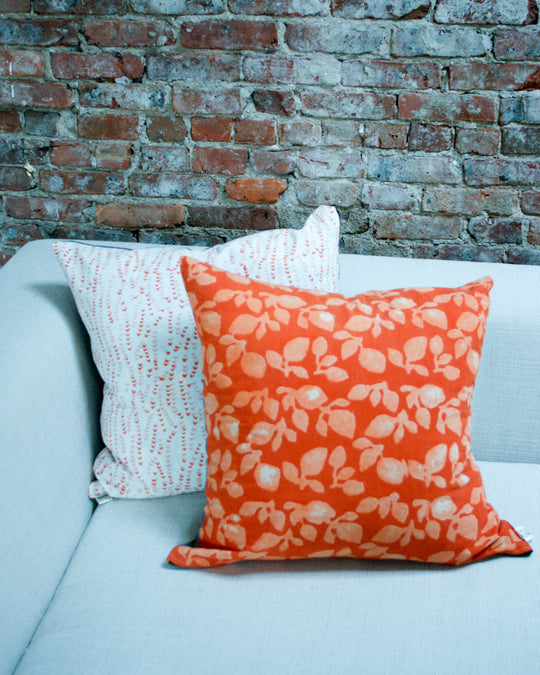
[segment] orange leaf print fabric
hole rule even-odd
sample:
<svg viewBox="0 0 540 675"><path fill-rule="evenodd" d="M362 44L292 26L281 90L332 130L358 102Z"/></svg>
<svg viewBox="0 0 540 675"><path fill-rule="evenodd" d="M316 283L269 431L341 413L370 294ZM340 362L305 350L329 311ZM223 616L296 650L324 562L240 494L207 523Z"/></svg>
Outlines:
<svg viewBox="0 0 540 675"><path fill-rule="evenodd" d="M352 298L259 283L186 257L182 262L182 271L202 344L208 463L205 516L197 547L178 546L170 552L169 561L184 567L218 566L249 559L271 560L318 557L389 558L458 565L498 554L522 555L532 550L507 521L502 521L486 499L483 484L470 447L471 402L487 318L491 280L487 278L456 289L422 288L365 293Z"/></svg>

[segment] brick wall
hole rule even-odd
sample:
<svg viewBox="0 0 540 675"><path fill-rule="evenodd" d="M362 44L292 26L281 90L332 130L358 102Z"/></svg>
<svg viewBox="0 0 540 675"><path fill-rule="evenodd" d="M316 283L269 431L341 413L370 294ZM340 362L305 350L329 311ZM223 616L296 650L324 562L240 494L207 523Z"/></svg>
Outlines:
<svg viewBox="0 0 540 675"><path fill-rule="evenodd" d="M537 0L87 0L0 0L0 263L28 240L44 237L106 238L159 242L215 243L261 228L298 226L318 203L336 204L342 219L342 249L355 252L540 264L540 47Z"/></svg>

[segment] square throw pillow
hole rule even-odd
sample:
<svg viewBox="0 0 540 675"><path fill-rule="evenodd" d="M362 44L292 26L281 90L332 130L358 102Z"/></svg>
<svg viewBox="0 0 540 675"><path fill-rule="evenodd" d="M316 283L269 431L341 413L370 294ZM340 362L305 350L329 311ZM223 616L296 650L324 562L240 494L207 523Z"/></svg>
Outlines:
<svg viewBox="0 0 540 675"><path fill-rule="evenodd" d="M95 480L90 487L90 496L99 500L105 496L131 498L161 497L204 489L206 477L206 440L200 359L200 342L180 271L180 260L186 254L261 280L316 289L335 290L338 273L339 216L334 208L323 206L314 211L301 230L286 229L260 232L208 249L199 249L177 246L159 246L133 250L68 242L55 242L55 252L66 273L80 314L90 336L93 356L104 383L104 396L101 419L102 435L106 447L94 461Z"/></svg>
<svg viewBox="0 0 540 675"><path fill-rule="evenodd" d="M482 479L470 448L471 399L480 359L492 281L488 278L457 288L414 288L362 294L352 298L261 283L188 258L182 262L182 270L201 340L208 441L207 505L197 547L178 546L168 555L171 563L188 567L216 566L248 559L284 559L317 557L388 558L459 565L497 554L529 554L531 548L486 500Z"/></svg>

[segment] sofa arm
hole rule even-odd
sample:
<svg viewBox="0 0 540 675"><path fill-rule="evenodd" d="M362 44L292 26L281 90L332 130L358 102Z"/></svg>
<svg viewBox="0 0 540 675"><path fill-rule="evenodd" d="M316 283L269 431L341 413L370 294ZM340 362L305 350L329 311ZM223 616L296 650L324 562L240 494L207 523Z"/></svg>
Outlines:
<svg viewBox="0 0 540 675"><path fill-rule="evenodd" d="M10 672L15 666L48 604L91 515L93 506L87 495L95 452L100 449L99 426L101 384L92 362L86 334L80 321L68 286L48 240L27 244L0 271L0 521L2 548L0 568L0 605L2 609L0 621L0 672Z"/></svg>

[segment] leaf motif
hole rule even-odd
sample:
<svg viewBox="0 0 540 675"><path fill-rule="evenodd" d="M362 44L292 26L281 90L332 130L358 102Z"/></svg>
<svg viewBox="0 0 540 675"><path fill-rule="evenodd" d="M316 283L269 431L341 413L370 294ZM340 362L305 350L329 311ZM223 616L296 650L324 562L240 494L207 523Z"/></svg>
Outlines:
<svg viewBox="0 0 540 675"><path fill-rule="evenodd" d="M306 483L309 488L314 491L321 494L325 492L325 488L323 484L319 481L314 479L306 479Z"/></svg>
<svg viewBox="0 0 540 675"><path fill-rule="evenodd" d="M370 388L368 385L358 384L353 386L349 392L348 397L351 400L363 400L368 397L370 392Z"/></svg>
<svg viewBox="0 0 540 675"><path fill-rule="evenodd" d="M338 471L336 476L337 480L342 481L350 480L355 473L355 469L352 467L343 467Z"/></svg>
<svg viewBox="0 0 540 675"><path fill-rule="evenodd" d="M424 309L422 312L422 317L425 322L432 326L441 328L446 329L448 325L446 314L442 311L438 309Z"/></svg>
<svg viewBox="0 0 540 675"><path fill-rule="evenodd" d="M261 507L261 502L246 501L240 506L239 513L242 516L249 517L254 516Z"/></svg>
<svg viewBox="0 0 540 675"><path fill-rule="evenodd" d="M364 348L359 355L359 361L363 368L364 368L370 372L379 373L385 372L386 364L386 359L383 353L377 350L369 348Z"/></svg>
<svg viewBox="0 0 540 675"><path fill-rule="evenodd" d="M393 503L391 510L393 516L398 522L403 523L405 522L408 516L409 510L409 506L405 503Z"/></svg>
<svg viewBox="0 0 540 675"><path fill-rule="evenodd" d="M365 431L365 435L374 438L384 438L390 436L393 432L396 426L396 419L385 414L381 414L376 416L370 423Z"/></svg>
<svg viewBox="0 0 540 675"><path fill-rule="evenodd" d="M352 479L346 481L342 486L343 492L348 496L355 496L360 494L365 491L365 486L363 482L356 480Z"/></svg>
<svg viewBox="0 0 540 675"><path fill-rule="evenodd" d="M415 415L415 418L419 425L425 429L429 429L431 422L431 418L429 410L426 408L418 408Z"/></svg>
<svg viewBox="0 0 540 675"><path fill-rule="evenodd" d="M309 375L308 371L304 367L298 366L291 366L290 369L291 373L302 379L309 379Z"/></svg>
<svg viewBox="0 0 540 675"><path fill-rule="evenodd" d="M312 542L316 540L317 536L317 529L313 525L307 524L303 524L299 531L300 535L305 539Z"/></svg>
<svg viewBox="0 0 540 675"><path fill-rule="evenodd" d="M254 475L255 481L260 488L272 492L278 489L280 480L281 472L279 468L265 463L260 463L255 468Z"/></svg>
<svg viewBox="0 0 540 675"><path fill-rule="evenodd" d="M234 498L238 498L244 495L244 488L240 484L235 482L231 482L225 488L230 497Z"/></svg>
<svg viewBox="0 0 540 675"><path fill-rule="evenodd" d="M322 358L320 362L320 366L324 368L328 368L332 366L336 363L338 359L337 356L333 355L327 355Z"/></svg>
<svg viewBox="0 0 540 675"><path fill-rule="evenodd" d="M276 420L279 413L279 403L276 399L268 398L263 401L263 409L267 416L272 420Z"/></svg>
<svg viewBox="0 0 540 675"><path fill-rule="evenodd" d="M347 322L345 325L345 329L350 331L357 332L364 332L368 331L371 327L373 321L371 318L361 315L353 315Z"/></svg>
<svg viewBox="0 0 540 675"><path fill-rule="evenodd" d="M283 350L284 359L288 362L296 362L303 361L307 354L310 344L310 340L306 337L298 337L286 343Z"/></svg>
<svg viewBox="0 0 540 675"><path fill-rule="evenodd" d="M293 411L291 418L293 423L299 430L303 432L307 431L309 424L309 417L305 410L301 409L297 409Z"/></svg>
<svg viewBox="0 0 540 675"><path fill-rule="evenodd" d="M407 463L403 460L387 457L382 457L377 464L377 475L385 482L393 485L397 485L401 484L408 473Z"/></svg>
<svg viewBox="0 0 540 675"><path fill-rule="evenodd" d="M346 459L346 454L345 449L341 446L337 446L331 453L328 460L328 464L335 470L339 469L345 465Z"/></svg>
<svg viewBox="0 0 540 675"><path fill-rule="evenodd" d="M226 449L222 456L220 463L220 468L223 472L227 472L230 468L232 464L232 455L230 451Z"/></svg>
<svg viewBox="0 0 540 675"><path fill-rule="evenodd" d="M382 398L383 405L391 412L397 412L399 405L399 398L398 394L390 390L387 389L383 391Z"/></svg>
<svg viewBox="0 0 540 675"><path fill-rule="evenodd" d="M241 356L243 352L243 345L236 343L227 347L226 354L226 362L228 366L234 364Z"/></svg>
<svg viewBox="0 0 540 675"><path fill-rule="evenodd" d="M460 376L460 372L458 368L451 366L445 366L442 371L444 376L448 379L448 380L453 381L459 378Z"/></svg>
<svg viewBox="0 0 540 675"><path fill-rule="evenodd" d="M429 521L425 528L426 534L431 538L435 540L439 538L441 532L441 528L440 524L436 521Z"/></svg>
<svg viewBox="0 0 540 675"><path fill-rule="evenodd" d="M403 354L397 350L393 348L388 348L387 352L389 361L394 365L398 367L404 367L404 361Z"/></svg>
<svg viewBox="0 0 540 675"><path fill-rule="evenodd" d="M281 537L280 536L270 532L266 532L262 534L252 546L252 550L257 551L269 550L279 545L281 541Z"/></svg>
<svg viewBox="0 0 540 675"><path fill-rule="evenodd" d="M269 518L272 525L277 531L282 531L285 525L286 520L285 515L282 511L274 510L270 514Z"/></svg>
<svg viewBox="0 0 540 675"><path fill-rule="evenodd" d="M378 504L378 500L373 497L367 497L361 500L355 510L359 513L371 513L376 510Z"/></svg>
<svg viewBox="0 0 540 675"><path fill-rule="evenodd" d="M240 474L244 475L254 468L258 462L260 457L260 453L259 451L247 454L242 458L240 466Z"/></svg>
<svg viewBox="0 0 540 675"><path fill-rule="evenodd" d="M337 367L329 367L324 373L328 380L334 382L341 382L349 378L348 373L344 369Z"/></svg>
<svg viewBox="0 0 540 675"><path fill-rule="evenodd" d="M327 340L323 337L318 336L313 342L312 345L312 351L314 355L320 357L327 353L328 349L328 345Z"/></svg>
<svg viewBox="0 0 540 675"><path fill-rule="evenodd" d="M440 472L445 465L448 449L447 445L443 444L438 444L429 450L426 454L426 460L425 464L428 475Z"/></svg>
<svg viewBox="0 0 540 675"><path fill-rule="evenodd" d="M314 476L319 474L323 469L327 459L328 451L326 447L318 447L310 450L303 454L300 463L301 472L303 476Z"/></svg>
<svg viewBox="0 0 540 675"><path fill-rule="evenodd" d="M363 530L362 526L356 523L348 522L337 523L336 530L336 534L341 540L359 544L362 540L363 536Z"/></svg>
<svg viewBox="0 0 540 675"><path fill-rule="evenodd" d="M273 368L278 369L282 369L283 365L283 359L281 355L277 352L272 350L266 350L266 360L268 364Z"/></svg>
<svg viewBox="0 0 540 675"><path fill-rule="evenodd" d="M346 341L342 344L341 351L341 357L343 361L353 356L359 349L359 345L357 341L352 339Z"/></svg>
<svg viewBox="0 0 540 675"><path fill-rule="evenodd" d="M355 416L352 412L345 410L330 410L328 416L328 424L332 430L341 435L351 439L354 437L356 425L356 420Z"/></svg>
<svg viewBox="0 0 540 675"><path fill-rule="evenodd" d="M427 338L423 336L408 339L404 345L404 353L408 361L411 362L417 361L422 359L425 355L427 347Z"/></svg>
<svg viewBox="0 0 540 675"><path fill-rule="evenodd" d="M259 324L259 319L250 314L238 314L229 327L229 332L234 335L248 335L254 332Z"/></svg>
<svg viewBox="0 0 540 675"><path fill-rule="evenodd" d="M394 543L398 541L401 537L405 530L403 528L393 525L387 525L377 532L372 538L373 541L381 543Z"/></svg>
<svg viewBox="0 0 540 675"><path fill-rule="evenodd" d="M372 447L364 450L360 456L359 467L361 472L365 471L375 464L382 452L376 448Z"/></svg>
<svg viewBox="0 0 540 675"><path fill-rule="evenodd" d="M297 484L299 483L300 477L299 472L296 466L290 462L284 461L282 464L282 471L285 478L290 482Z"/></svg>
<svg viewBox="0 0 540 675"><path fill-rule="evenodd" d="M441 337L437 335L431 338L430 343L430 351L436 356L440 355L443 351L444 347L443 342Z"/></svg>

